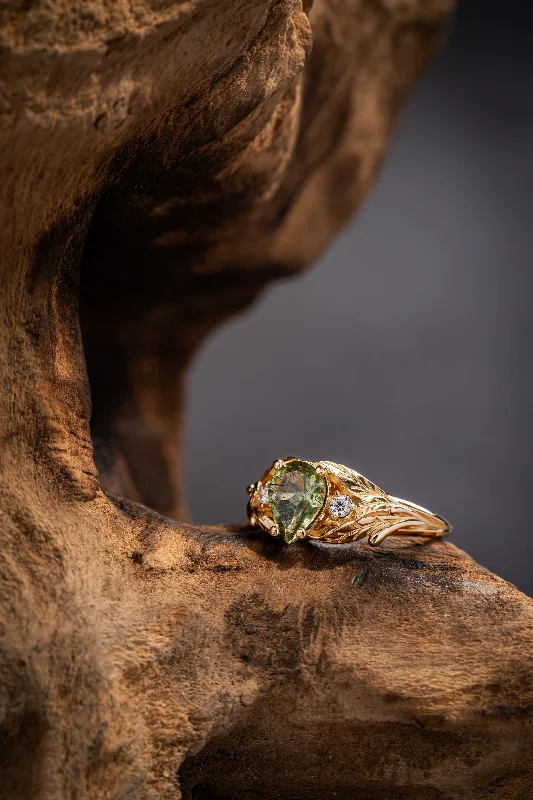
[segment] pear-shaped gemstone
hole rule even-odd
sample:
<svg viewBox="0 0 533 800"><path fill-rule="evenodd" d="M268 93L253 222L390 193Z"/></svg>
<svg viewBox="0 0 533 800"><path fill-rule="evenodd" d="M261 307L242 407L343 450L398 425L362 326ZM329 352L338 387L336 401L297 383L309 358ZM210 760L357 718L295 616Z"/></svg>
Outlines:
<svg viewBox="0 0 533 800"><path fill-rule="evenodd" d="M307 528L317 516L324 503L326 495L326 483L324 478L318 474L315 467L310 463L297 460L292 460L285 463L274 473L269 485L269 503L275 523L279 533L287 543L293 542L297 537L298 530Z"/></svg>

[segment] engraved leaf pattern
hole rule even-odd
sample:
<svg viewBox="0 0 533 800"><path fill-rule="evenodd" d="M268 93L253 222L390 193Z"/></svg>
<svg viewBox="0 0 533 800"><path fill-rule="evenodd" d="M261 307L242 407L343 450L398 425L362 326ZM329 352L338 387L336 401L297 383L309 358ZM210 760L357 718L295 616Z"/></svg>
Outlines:
<svg viewBox="0 0 533 800"><path fill-rule="evenodd" d="M370 539L390 529L394 529L413 522L413 515L410 510L402 509L393 510L390 497L375 484L362 475L346 467L330 462L319 462L333 473L353 496L362 502L357 506L355 519L348 520L331 524L321 531L320 540L333 543L343 543L366 537Z"/></svg>
<svg viewBox="0 0 533 800"><path fill-rule="evenodd" d="M356 519L339 524L334 524L321 531L320 540L332 543L343 543L366 537L370 539L392 528L394 530L408 524L412 524L417 518L407 512L394 513L385 499L359 506Z"/></svg>
<svg viewBox="0 0 533 800"><path fill-rule="evenodd" d="M341 465L330 462L324 461L320 463L337 476L348 490L362 500L367 502L371 498L387 498L386 493L365 477L355 471Z"/></svg>

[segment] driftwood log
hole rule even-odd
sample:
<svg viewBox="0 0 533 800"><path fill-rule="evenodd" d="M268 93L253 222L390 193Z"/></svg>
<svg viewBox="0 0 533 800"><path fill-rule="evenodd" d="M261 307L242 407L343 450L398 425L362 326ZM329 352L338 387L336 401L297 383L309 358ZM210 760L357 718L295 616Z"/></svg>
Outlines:
<svg viewBox="0 0 533 800"><path fill-rule="evenodd" d="M0 797L4 800L168 799L327 798L364 800L530 800L533 796L533 602L449 544L389 543L373 551L365 543L337 549L302 543L289 548L239 527L200 528L172 520L186 518L181 488L180 429L183 376L197 345L216 324L250 303L270 279L297 271L309 264L361 201L379 165L404 97L438 46L450 11L449 0L147 0L91 0L77 3L9 1L1 9L0 504Z"/></svg>

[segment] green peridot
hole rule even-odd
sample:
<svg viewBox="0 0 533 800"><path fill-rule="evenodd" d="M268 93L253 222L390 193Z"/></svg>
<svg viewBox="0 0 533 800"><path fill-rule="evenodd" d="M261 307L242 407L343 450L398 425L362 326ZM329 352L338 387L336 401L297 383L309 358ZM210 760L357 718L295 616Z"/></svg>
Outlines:
<svg viewBox="0 0 533 800"><path fill-rule="evenodd" d="M327 492L325 479L317 473L316 468L310 463L297 460L292 460L283 464L274 474L269 485L269 502L273 517L280 536L284 538L287 543L293 542L297 537L297 532L301 529L305 530L314 520L323 506Z"/></svg>

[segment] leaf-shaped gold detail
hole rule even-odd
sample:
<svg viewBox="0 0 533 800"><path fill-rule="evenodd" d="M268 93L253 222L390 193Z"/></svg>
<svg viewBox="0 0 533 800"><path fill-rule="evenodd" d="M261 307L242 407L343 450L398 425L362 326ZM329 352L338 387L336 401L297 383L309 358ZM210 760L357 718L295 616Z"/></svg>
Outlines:
<svg viewBox="0 0 533 800"><path fill-rule="evenodd" d="M318 463L336 475L345 487L349 491L364 502L368 502L372 498L387 498L387 494L376 485L360 474L353 470L333 462L323 461Z"/></svg>

